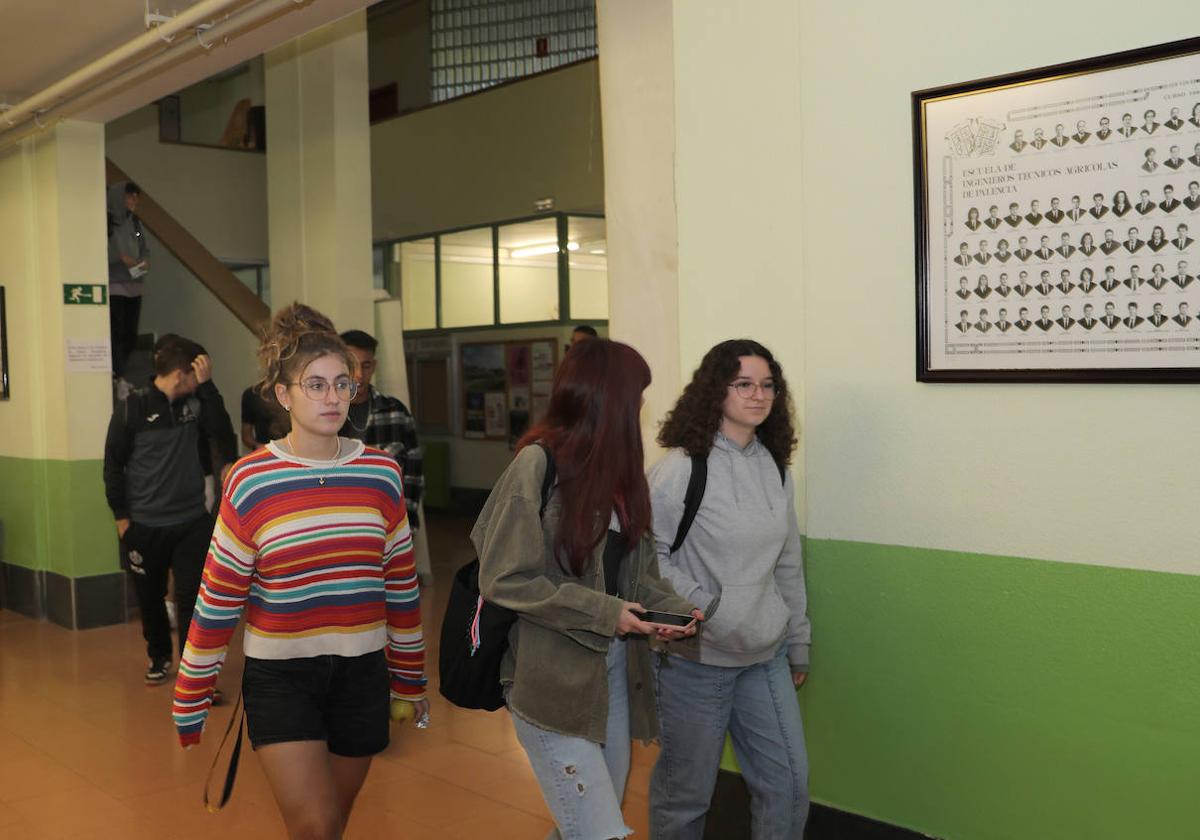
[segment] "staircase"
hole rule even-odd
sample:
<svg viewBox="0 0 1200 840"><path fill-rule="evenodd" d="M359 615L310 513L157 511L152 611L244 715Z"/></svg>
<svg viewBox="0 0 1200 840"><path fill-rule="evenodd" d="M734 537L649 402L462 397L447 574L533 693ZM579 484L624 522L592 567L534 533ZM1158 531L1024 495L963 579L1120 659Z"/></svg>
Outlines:
<svg viewBox="0 0 1200 840"><path fill-rule="evenodd" d="M148 194L143 190L137 214L143 225L177 259L242 323L256 335L269 320L270 308ZM133 180L112 161L106 158L106 181L108 186Z"/></svg>

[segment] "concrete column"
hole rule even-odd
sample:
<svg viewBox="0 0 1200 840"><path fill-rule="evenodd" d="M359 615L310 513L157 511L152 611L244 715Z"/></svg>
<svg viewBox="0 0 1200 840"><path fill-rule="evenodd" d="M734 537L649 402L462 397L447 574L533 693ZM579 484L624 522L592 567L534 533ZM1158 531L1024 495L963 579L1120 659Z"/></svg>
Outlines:
<svg viewBox="0 0 1200 840"><path fill-rule="evenodd" d="M611 335L639 348L650 362L654 377L643 416L644 432L650 438L705 352L720 340L751 337L769 347L783 365L799 419L804 411L804 302L799 228L794 223L799 202L800 87L799 8L792 0L764 0L754 3L699 3L680 0L607 0L597 5L603 118ZM804 508L802 450L797 450L793 463L801 512Z"/></svg>
<svg viewBox="0 0 1200 840"><path fill-rule="evenodd" d="M371 330L374 323L371 256L372 234L366 14L362 10L301 37L266 55L267 170L272 304L277 308L298 299L329 315L340 330L355 328Z"/></svg>
<svg viewBox="0 0 1200 840"><path fill-rule="evenodd" d="M103 125L69 120L0 154L0 242L9 270L5 278L11 399L0 402L0 591L6 606L76 628L124 620L124 583L118 565L114 524L103 495L102 464L105 430L113 407L108 360L101 354L99 371L68 370L67 342L108 342L108 306L64 304L64 283L107 287L107 256Z"/></svg>
<svg viewBox="0 0 1200 840"><path fill-rule="evenodd" d="M604 157L610 327L610 338L631 344L645 356L654 374L641 417L648 461L656 460L660 451L654 442L659 422L675 401L681 385L679 301L680 291L678 237L673 158L675 151L674 80L671 3L664 0L604 0L597 8Z"/></svg>

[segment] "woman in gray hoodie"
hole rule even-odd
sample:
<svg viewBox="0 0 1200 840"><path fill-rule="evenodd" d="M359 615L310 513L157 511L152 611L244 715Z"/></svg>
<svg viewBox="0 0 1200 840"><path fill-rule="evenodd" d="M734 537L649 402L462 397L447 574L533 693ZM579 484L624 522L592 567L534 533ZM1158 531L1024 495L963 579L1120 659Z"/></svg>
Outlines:
<svg viewBox="0 0 1200 840"><path fill-rule="evenodd" d="M684 599L702 608L708 619L695 643L674 644L656 671L662 750L652 776L650 795L651 836L657 840L701 839L727 731L751 794L754 840L795 840L802 836L808 810L808 767L802 722L795 691L808 675L810 633L793 483L787 467L796 444L791 405L781 367L765 347L748 339L721 342L708 352L661 429L659 442L671 451L649 471L653 524L661 574ZM707 473L698 507L681 543L678 539L693 468L701 475Z"/></svg>

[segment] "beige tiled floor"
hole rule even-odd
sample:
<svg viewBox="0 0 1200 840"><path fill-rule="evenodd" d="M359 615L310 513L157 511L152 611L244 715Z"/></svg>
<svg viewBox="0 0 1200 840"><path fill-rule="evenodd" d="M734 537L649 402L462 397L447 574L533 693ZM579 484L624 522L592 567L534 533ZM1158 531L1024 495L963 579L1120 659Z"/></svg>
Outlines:
<svg viewBox="0 0 1200 840"><path fill-rule="evenodd" d="M138 623L76 632L0 610L0 837L16 840L67 838L74 840L200 840L210 838L282 838L286 836L261 769L247 744L232 802L221 814L210 815L202 807L201 788L230 713L229 706L215 710L201 747L185 753L178 746L170 716L170 687L144 687L145 650ZM394 728L391 747L374 761L346 834L352 840L479 840L542 840L553 825L506 712L469 712L452 707L433 690L432 727L424 733L406 726ZM436 638L450 573L470 556L466 519L430 522L436 585L423 591L431 682L436 676ZM639 837L646 837L646 787L655 752L637 745L626 802L626 818ZM220 682L232 699L241 671L241 653L233 650Z"/></svg>

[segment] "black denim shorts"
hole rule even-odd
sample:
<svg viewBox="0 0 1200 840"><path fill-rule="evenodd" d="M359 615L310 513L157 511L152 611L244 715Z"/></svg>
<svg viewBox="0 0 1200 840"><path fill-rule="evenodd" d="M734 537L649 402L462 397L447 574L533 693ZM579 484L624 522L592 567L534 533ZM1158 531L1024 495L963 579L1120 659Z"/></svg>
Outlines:
<svg viewBox="0 0 1200 840"><path fill-rule="evenodd" d="M246 658L242 686L248 733L253 748L281 742L316 740L325 741L331 753L347 757L371 756L386 749L389 741L390 678L383 650L355 657L329 655L281 660Z"/></svg>

